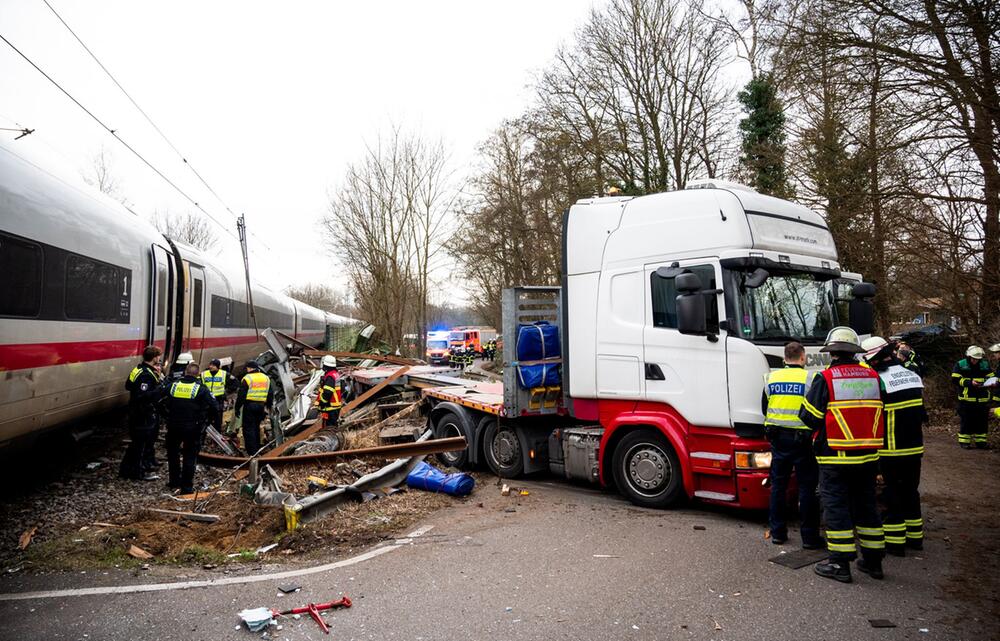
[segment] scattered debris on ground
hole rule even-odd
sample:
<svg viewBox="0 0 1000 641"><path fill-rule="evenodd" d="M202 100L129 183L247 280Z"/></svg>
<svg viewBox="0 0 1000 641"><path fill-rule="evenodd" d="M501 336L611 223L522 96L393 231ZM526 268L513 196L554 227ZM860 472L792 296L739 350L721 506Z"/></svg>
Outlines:
<svg viewBox="0 0 1000 641"><path fill-rule="evenodd" d="M343 377L350 382L352 372L370 372L381 362L390 362L387 375L369 376L367 389L354 388L336 428L324 428L314 407L318 359L303 347L279 342L288 338L266 329L271 350L259 359L279 390L275 404L281 417L266 431L272 447L251 461L239 453L235 443L223 436L206 438L195 479L196 492L176 495L160 481L138 482L118 479L117 466L127 441L120 438L98 458L79 462L59 480L0 506L0 568L9 571L40 571L97 567L148 568L150 563L195 565L211 569L242 561L312 559L384 541L430 513L470 493L475 482L469 474L448 475L427 465L418 484L427 491L407 490L406 479L428 454L465 447L464 438L429 440L420 392L409 387L404 374L412 368L424 377L444 368L430 368L402 359L338 353ZM156 453L165 458L162 435ZM166 462L162 461L159 475L166 478Z"/></svg>

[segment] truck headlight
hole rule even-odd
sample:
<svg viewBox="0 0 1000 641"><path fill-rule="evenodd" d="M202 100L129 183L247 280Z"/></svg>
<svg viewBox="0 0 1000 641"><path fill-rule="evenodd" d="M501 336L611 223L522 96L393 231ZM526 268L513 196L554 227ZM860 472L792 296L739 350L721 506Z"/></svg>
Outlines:
<svg viewBox="0 0 1000 641"><path fill-rule="evenodd" d="M737 451L735 454L736 469L770 469L772 456L770 451Z"/></svg>

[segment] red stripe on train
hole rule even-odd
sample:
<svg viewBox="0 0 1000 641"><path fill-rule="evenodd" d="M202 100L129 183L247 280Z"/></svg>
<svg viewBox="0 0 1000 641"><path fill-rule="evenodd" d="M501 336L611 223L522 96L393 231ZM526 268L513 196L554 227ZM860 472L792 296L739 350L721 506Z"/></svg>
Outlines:
<svg viewBox="0 0 1000 641"><path fill-rule="evenodd" d="M22 370L66 364L97 361L140 356L147 343L143 341L129 340L91 341L0 345L0 371ZM188 350L207 349L264 342L255 336L229 336L225 337L195 338L187 340ZM165 341L161 339L154 343L163 348ZM300 334L300 338L305 336L323 334L320 332L315 334Z"/></svg>
<svg viewBox="0 0 1000 641"><path fill-rule="evenodd" d="M97 341L0 345L0 371L27 369L74 363L106 360L140 355L146 345L145 341L126 340L116 341Z"/></svg>

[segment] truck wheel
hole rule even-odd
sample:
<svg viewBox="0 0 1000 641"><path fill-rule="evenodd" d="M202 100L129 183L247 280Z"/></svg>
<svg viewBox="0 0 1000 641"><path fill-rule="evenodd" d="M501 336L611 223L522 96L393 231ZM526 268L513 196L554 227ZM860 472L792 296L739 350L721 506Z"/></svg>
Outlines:
<svg viewBox="0 0 1000 641"><path fill-rule="evenodd" d="M488 425L483 435L484 445L484 454L488 467L498 476L504 478L516 478L523 473L524 466L523 453L519 439L515 430L507 426L499 426L497 420L493 420Z"/></svg>
<svg viewBox="0 0 1000 641"><path fill-rule="evenodd" d="M620 492L636 505L653 508L664 508L673 504L680 498L683 489L682 474L678 457L666 438L660 433L648 430L642 430L627 434L618 444L613 454L613 471L616 484Z"/></svg>
<svg viewBox="0 0 1000 641"><path fill-rule="evenodd" d="M466 438L468 442L472 443L471 435L466 434L461 419L452 412L444 412L434 424L434 438L446 438L462 436ZM443 465L465 470L469 462L468 447L460 451L437 453L438 459Z"/></svg>

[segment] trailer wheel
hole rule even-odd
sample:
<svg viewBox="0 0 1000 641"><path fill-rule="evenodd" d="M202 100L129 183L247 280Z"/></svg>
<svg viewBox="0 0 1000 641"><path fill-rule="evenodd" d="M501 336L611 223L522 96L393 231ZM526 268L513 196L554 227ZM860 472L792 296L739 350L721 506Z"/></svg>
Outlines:
<svg viewBox="0 0 1000 641"><path fill-rule="evenodd" d="M493 473L502 478L515 478L521 475L524 469L523 453L520 441L515 430L508 426L499 426L497 420L493 420L487 426L483 436L484 442L484 453L487 464Z"/></svg>
<svg viewBox="0 0 1000 641"><path fill-rule="evenodd" d="M469 443L472 443L470 435L466 433L460 418L454 412L444 412L433 425L434 438L465 437ZM470 461L468 447L460 451L446 452L437 454L438 459L443 465L460 469L465 469Z"/></svg>
<svg viewBox="0 0 1000 641"><path fill-rule="evenodd" d="M620 492L636 505L654 508L665 508L677 502L683 491L682 474L678 457L666 438L660 433L650 430L642 430L627 434L618 444L613 454L613 469L615 481Z"/></svg>

